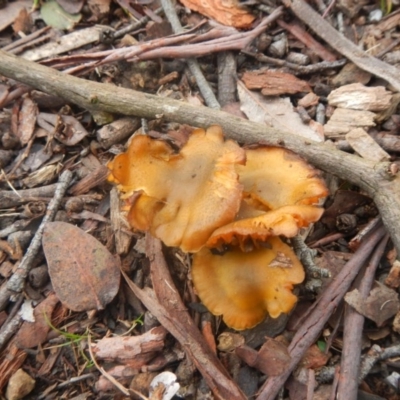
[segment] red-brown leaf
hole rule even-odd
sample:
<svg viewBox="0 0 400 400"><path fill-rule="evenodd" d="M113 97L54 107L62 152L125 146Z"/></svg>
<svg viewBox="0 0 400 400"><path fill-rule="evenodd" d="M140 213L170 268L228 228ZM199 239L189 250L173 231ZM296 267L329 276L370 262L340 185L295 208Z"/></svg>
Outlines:
<svg viewBox="0 0 400 400"><path fill-rule="evenodd" d="M23 323L16 336L16 343L19 348L32 348L37 346L45 341L50 327L51 315L59 300L52 292L48 297L39 304L34 310L34 314L35 322L30 322L26 321Z"/></svg>
<svg viewBox="0 0 400 400"><path fill-rule="evenodd" d="M96 239L79 228L65 222L51 222L46 224L43 236L43 248L48 263L50 277L55 291L60 300L69 308L76 311L103 309L115 296L118 291L120 279L119 261Z"/></svg>

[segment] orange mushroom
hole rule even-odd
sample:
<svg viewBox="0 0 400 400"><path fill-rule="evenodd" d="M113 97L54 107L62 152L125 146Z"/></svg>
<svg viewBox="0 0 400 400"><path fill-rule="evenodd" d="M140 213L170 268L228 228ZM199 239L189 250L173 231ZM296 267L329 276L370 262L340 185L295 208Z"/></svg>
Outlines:
<svg viewBox="0 0 400 400"><path fill-rule="evenodd" d="M108 165L111 171L109 180L118 184L118 189L124 193L122 197L129 200L128 221L134 229L148 230L167 245L180 247L184 252L196 252L204 245L214 230L232 221L239 210L243 186L239 183L235 165L245 162L245 152L234 141L224 141L221 127L213 126L206 131L199 129L195 130L179 154L174 154L173 150L164 142L153 140L145 136L137 136L133 138L126 153L120 154Z"/></svg>
<svg viewBox="0 0 400 400"><path fill-rule="evenodd" d="M243 252L249 244L257 246L258 242L263 242L272 236L284 236L288 238L295 237L298 233L299 229L319 220L324 209L313 206L299 205L282 207L278 209L261 213L261 215L251 218L240 219L217 229L207 241L207 246L211 248L222 248L226 245L239 246Z"/></svg>
<svg viewBox="0 0 400 400"><path fill-rule="evenodd" d="M257 208L265 210L274 209L285 206L294 205L309 205L316 204L318 200L327 195L327 190L323 181L318 175L317 171L294 153L286 149L275 147L261 147L256 149L246 149L246 156L247 160L245 165L238 165L236 168L240 176L239 181L243 184L244 190L243 198L248 200Z"/></svg>
<svg viewBox="0 0 400 400"><path fill-rule="evenodd" d="M312 205L317 203L319 199L327 195L327 190L325 184L317 175L316 171L298 156L285 149L274 147L263 147L259 148L246 150L247 161L245 166L238 165L236 168L239 174L239 180L243 185L244 189L241 207L235 221L219 228L213 232L206 245L211 248L221 248L225 245L238 246L244 251L248 246L262 242L273 236L293 237L298 234L299 229L317 221L323 213L323 209Z"/></svg>
<svg viewBox="0 0 400 400"><path fill-rule="evenodd" d="M289 246L285 244L277 237L271 237L264 245L265 247L246 253L237 249L226 253L222 256L212 254L210 250L205 248L193 255L192 277L197 293L205 306L215 315L222 315L224 321L228 326L237 330L247 329L253 327L262 321L267 314L276 319L282 313L288 313L296 303L297 297L292 293L293 285L301 283L304 279L304 271L301 264Z"/></svg>

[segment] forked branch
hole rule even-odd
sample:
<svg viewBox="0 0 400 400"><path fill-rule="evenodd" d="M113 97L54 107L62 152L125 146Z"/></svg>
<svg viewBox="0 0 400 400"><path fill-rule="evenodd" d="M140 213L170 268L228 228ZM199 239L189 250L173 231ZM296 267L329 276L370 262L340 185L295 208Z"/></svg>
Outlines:
<svg viewBox="0 0 400 400"><path fill-rule="evenodd" d="M384 223L400 255L400 177L392 173L390 162L375 163L338 150L331 144L313 142L298 136L292 132L283 132L258 123L245 120L224 112L203 107L193 106L189 104L107 84L98 83L67 75L50 68L19 58L0 50L0 74L50 94L56 95L91 111L100 110L114 113L151 119L162 118L167 121L172 121L206 128L213 124L221 125L227 137L246 144L258 143L285 147L297 153L319 168L333 174L358 186L364 190L372 197L380 211Z"/></svg>

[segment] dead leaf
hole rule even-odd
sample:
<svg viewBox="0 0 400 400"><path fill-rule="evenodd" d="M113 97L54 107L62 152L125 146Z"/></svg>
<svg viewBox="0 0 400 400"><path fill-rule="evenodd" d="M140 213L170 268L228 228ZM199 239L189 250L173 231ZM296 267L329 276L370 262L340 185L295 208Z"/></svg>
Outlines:
<svg viewBox="0 0 400 400"><path fill-rule="evenodd" d="M249 91L243 83L239 81L237 87L241 105L241 109L251 121L262 123L276 129L299 135L308 139L320 142L324 139L322 135L308 125L303 123L299 115L295 110L289 98L266 98L262 95L253 91Z"/></svg>
<svg viewBox="0 0 400 400"><path fill-rule="evenodd" d="M326 354L320 350L318 346L314 344L307 350L299 365L301 367L308 369L315 369L320 368L326 365L329 360L331 356L331 354Z"/></svg>
<svg viewBox="0 0 400 400"><path fill-rule="evenodd" d="M40 11L40 15L46 24L47 25L60 30L68 30L73 28L80 20L82 16L81 14L71 14L67 12L54 0L50 0L41 5Z"/></svg>
<svg viewBox="0 0 400 400"><path fill-rule="evenodd" d="M377 281L376 281L374 286L369 295L365 300L356 289L346 294L345 301L357 311L365 317L370 319L380 326L387 320L395 315L400 310L398 295L394 290L389 288Z"/></svg>
<svg viewBox="0 0 400 400"><path fill-rule="evenodd" d="M242 79L248 89L261 89L261 93L266 96L278 96L284 94L295 94L301 92L310 92L311 88L307 82L299 79L291 74L278 71L264 70L259 70L257 71L248 71L243 74Z"/></svg>
<svg viewBox="0 0 400 400"><path fill-rule="evenodd" d="M259 370L269 376L278 376L287 370L291 360L287 347L283 343L271 338L267 338L266 341L258 352L245 345L241 346L236 349L236 354L241 358L249 365Z"/></svg>
<svg viewBox="0 0 400 400"><path fill-rule="evenodd" d="M94 17L97 20L104 16L109 12L111 0L88 0L87 2L88 6Z"/></svg>
<svg viewBox="0 0 400 400"><path fill-rule="evenodd" d="M341 190L337 190L334 196L333 202L325 211L320 221L325 225L331 230L335 229L336 225L336 220L339 215L344 214L349 214L353 213L359 207L371 204L372 200L368 197L358 192L353 191Z"/></svg>
<svg viewBox="0 0 400 400"><path fill-rule="evenodd" d="M34 315L34 322L24 322L16 335L16 343L19 348L33 348L43 343L46 339L50 328L51 316L53 311L59 300L53 292L35 308L33 313Z"/></svg>
<svg viewBox="0 0 400 400"><path fill-rule="evenodd" d="M73 146L80 142L84 138L89 134L82 125L75 117L66 115L61 115L46 113L39 113L37 120L38 125L44 129L46 129L49 133L54 135L59 141L68 146Z"/></svg>
<svg viewBox="0 0 400 400"><path fill-rule="evenodd" d="M243 8L238 6L236 1L232 0L205 0L201 1L193 0L180 0L183 5L203 15L213 19L224 25L231 26L238 28L249 28L251 24L254 20L255 16L248 12Z"/></svg>
<svg viewBox="0 0 400 400"><path fill-rule="evenodd" d="M38 109L37 105L30 97L26 97L23 101L18 117L19 121L17 134L19 138L22 145L27 144L32 137L34 131L36 120L38 113Z"/></svg>
<svg viewBox="0 0 400 400"><path fill-rule="evenodd" d="M114 298L118 291L120 279L119 261L96 239L75 226L62 222L51 222L46 224L43 236L43 247L49 268L49 274L55 291L61 302L74 311L80 311L98 309L102 309Z"/></svg>
<svg viewBox="0 0 400 400"><path fill-rule="evenodd" d="M4 30L7 27L13 23L18 16L21 10L25 8L29 10L32 4L32 0L20 0L13 2L9 2L5 8L0 11L0 31Z"/></svg>
<svg viewBox="0 0 400 400"><path fill-rule="evenodd" d="M33 26L33 22L31 16L28 12L26 8L23 8L18 15L13 24L12 27L15 33L19 33L20 32L26 33L26 34L30 32Z"/></svg>

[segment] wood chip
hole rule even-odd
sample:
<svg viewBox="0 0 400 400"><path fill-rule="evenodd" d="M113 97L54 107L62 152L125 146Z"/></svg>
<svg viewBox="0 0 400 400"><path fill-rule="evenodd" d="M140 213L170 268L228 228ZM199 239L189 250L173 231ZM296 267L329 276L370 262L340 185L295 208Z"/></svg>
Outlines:
<svg viewBox="0 0 400 400"><path fill-rule="evenodd" d="M250 71L243 74L242 80L248 89L261 89L262 94L266 96L277 96L283 94L294 94L304 92L310 92L311 88L308 83L295 77L294 75L278 71L262 70L257 71Z"/></svg>
<svg viewBox="0 0 400 400"><path fill-rule="evenodd" d="M329 138L331 138L343 135L349 132L353 129L361 127L366 128L375 126L374 119L376 114L369 111L353 110L342 108L337 108L334 112L328 123L324 125L325 135Z"/></svg>
<svg viewBox="0 0 400 400"><path fill-rule="evenodd" d="M105 28L99 25L96 25L92 27L75 31L67 35L63 36L56 41L52 41L32 50L26 51L20 56L28 60L37 61L46 58L50 58L55 56L81 47L99 40L100 34Z"/></svg>
<svg viewBox="0 0 400 400"><path fill-rule="evenodd" d="M392 99L392 93L388 91L382 86L372 87L367 87L359 83L352 84L343 86L331 92L328 97L328 101L330 105L347 109L369 111L383 111L390 107Z"/></svg>
<svg viewBox="0 0 400 400"><path fill-rule="evenodd" d="M351 147L359 154L364 158L367 159L378 162L382 161L386 161L390 159L390 155L380 147L376 141L362 128L357 128L352 130L346 134L346 139Z"/></svg>

